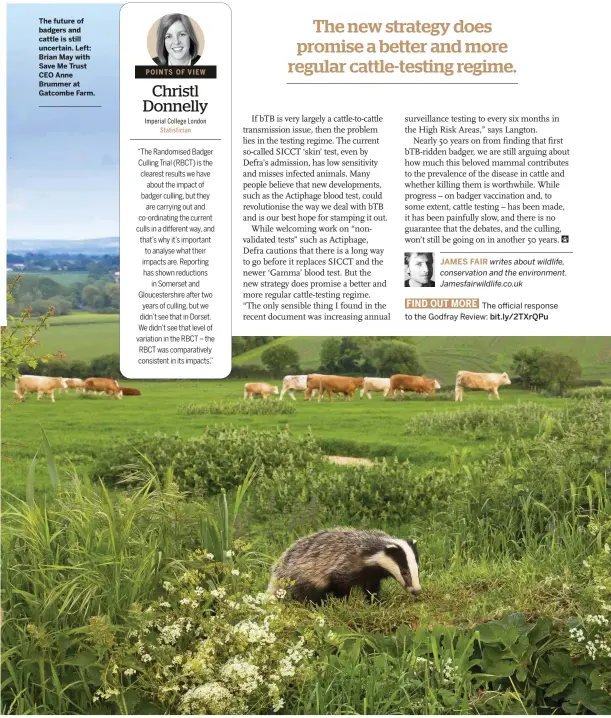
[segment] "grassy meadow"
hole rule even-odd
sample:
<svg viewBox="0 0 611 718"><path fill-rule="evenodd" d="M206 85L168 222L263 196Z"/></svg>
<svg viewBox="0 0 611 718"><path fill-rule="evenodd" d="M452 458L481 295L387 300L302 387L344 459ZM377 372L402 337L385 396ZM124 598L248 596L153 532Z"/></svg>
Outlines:
<svg viewBox="0 0 611 718"><path fill-rule="evenodd" d="M373 394L373 399L355 397L350 403L341 399L305 402L302 394L297 393L295 403L286 395L282 405L295 406L295 413L288 415L221 415L186 412L187 407L239 400L243 394L243 380L177 381L172 382L123 380L123 384L142 390L142 396L113 400L106 397L83 397L76 392L57 393L55 404L46 396L38 402L32 394L21 404L15 404L10 390L3 393L3 405L14 404L3 415L4 462L2 488L23 497L26 477L33 457L41 448L40 426L44 429L59 464L67 468L72 465L81 472L88 469L94 457L103 452L110 452L117 441L132 433L160 431L169 435L177 432L186 437L196 436L206 427L212 425L230 425L258 430L273 430L279 427L288 427L292 435L299 437L311 432L322 448L331 455L409 459L413 464L424 467L448 460L455 450L465 451L474 458L484 455L492 440L483 435L458 434L450 438L434 435L405 435L404 425L413 415L461 411L473 405L484 406L494 412L509 404L533 402L556 408L566 405L567 399L547 399L525 391L501 388L502 402L489 402L486 393L466 393L462 405L450 401L428 400L384 400L381 394ZM44 467L40 462L35 471L42 490L49 489Z"/></svg>
<svg viewBox="0 0 611 718"><path fill-rule="evenodd" d="M455 403L445 387L434 397L390 401L383 398L324 401L242 401L243 381L124 381L120 383L140 389L143 395L119 400L70 392L13 405L10 389L3 390L2 669L2 712L14 714L458 714L607 714L611 710L611 405L608 387L577 390L568 399L551 398L511 387L501 387L498 403L480 392L465 392L464 403ZM265 593L272 562L298 537L335 525L384 530L394 537L418 539L422 594L415 599L391 579L384 580L379 603L357 590L347 600L329 599L319 606L304 605ZM509 339L429 340L430 355L420 348L428 372L446 375L460 367L495 369L511 357ZM56 347L77 360L109 353L117 319L103 314L81 325L75 315L56 319L42 338L44 352ZM582 363L598 379L610 376L606 339L581 339ZM368 464L332 464L328 455L370 459ZM284 338L300 342L303 366L313 345L309 338Z"/></svg>
<svg viewBox="0 0 611 718"><path fill-rule="evenodd" d="M80 360L89 361L99 356L119 352L119 314L96 314L84 312L76 312L72 314L51 318L48 328L44 329L39 336L41 344L39 354L60 352L64 355L67 361Z"/></svg>

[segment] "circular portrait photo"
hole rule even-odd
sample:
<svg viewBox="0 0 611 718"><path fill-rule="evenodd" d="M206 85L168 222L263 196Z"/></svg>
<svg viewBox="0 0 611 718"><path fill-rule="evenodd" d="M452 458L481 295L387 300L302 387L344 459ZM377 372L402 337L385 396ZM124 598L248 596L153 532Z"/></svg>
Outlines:
<svg viewBox="0 0 611 718"><path fill-rule="evenodd" d="M404 273L404 287L415 288L435 286L434 277L434 253L426 252L406 252L404 256L404 262L405 266Z"/></svg>
<svg viewBox="0 0 611 718"><path fill-rule="evenodd" d="M159 66L181 66L194 65L200 60L204 45L204 35L198 24L187 15L179 13L173 13L162 16L149 30L147 41L148 50L153 61Z"/></svg>

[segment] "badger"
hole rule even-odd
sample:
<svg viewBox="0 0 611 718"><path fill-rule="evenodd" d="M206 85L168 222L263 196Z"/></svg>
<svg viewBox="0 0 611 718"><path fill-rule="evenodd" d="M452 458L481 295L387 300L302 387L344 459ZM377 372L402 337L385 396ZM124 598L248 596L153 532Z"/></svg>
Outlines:
<svg viewBox="0 0 611 718"><path fill-rule="evenodd" d="M327 596L346 597L355 585L377 598L382 578L393 577L407 592L417 595L421 592L419 577L419 556L415 540L406 540L395 538L379 530L364 531L347 528L327 529L297 540L273 566L268 592L275 594L283 587L293 599L318 603Z"/></svg>

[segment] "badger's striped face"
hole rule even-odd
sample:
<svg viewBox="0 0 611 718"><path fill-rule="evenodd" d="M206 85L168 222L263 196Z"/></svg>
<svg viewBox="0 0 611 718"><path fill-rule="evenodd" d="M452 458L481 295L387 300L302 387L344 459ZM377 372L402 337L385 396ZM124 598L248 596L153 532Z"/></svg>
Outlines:
<svg viewBox="0 0 611 718"><path fill-rule="evenodd" d="M372 555L367 561L367 565L376 565L386 570L407 591L418 595L421 591L419 576L419 557L415 540L392 539L382 550Z"/></svg>

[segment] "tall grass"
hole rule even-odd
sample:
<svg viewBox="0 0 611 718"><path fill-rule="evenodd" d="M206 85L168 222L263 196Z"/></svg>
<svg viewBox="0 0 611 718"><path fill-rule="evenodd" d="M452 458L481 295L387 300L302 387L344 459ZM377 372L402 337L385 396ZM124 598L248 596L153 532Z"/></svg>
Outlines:
<svg viewBox="0 0 611 718"><path fill-rule="evenodd" d="M600 386L596 387L585 387L569 390L566 395L568 398L586 400L598 399L607 400L611 400L611 386Z"/></svg>
<svg viewBox="0 0 611 718"><path fill-rule="evenodd" d="M289 415L297 413L295 405L274 400L268 401L255 401L243 400L241 401L228 402L222 401L214 401L203 404L195 404L191 403L180 407L180 413L187 415L209 414L214 415Z"/></svg>
<svg viewBox="0 0 611 718"><path fill-rule="evenodd" d="M405 426L405 433L410 435L419 434L454 433L464 433L486 437L510 434L514 436L536 435L540 423L545 416L563 417L563 410L557 409L550 409L543 404L527 403L507 406L472 406L459 411L427 413L414 416Z"/></svg>
<svg viewBox="0 0 611 718"><path fill-rule="evenodd" d="M111 492L102 484L95 486L88 480L71 479L53 498L43 497L39 505L28 491L28 500L5 499L2 536L2 603L5 617L2 632L4 680L3 691L5 710L17 713L91 713L93 692L98 686L99 667L109 649L128 631L132 610L158 595L163 582L187 569L184 559L193 550L207 549L219 560L228 560L242 500L251 480L250 474L239 488L232 510L223 496L222 510L186 499L169 470L162 476L143 474L140 488L130 492Z"/></svg>

